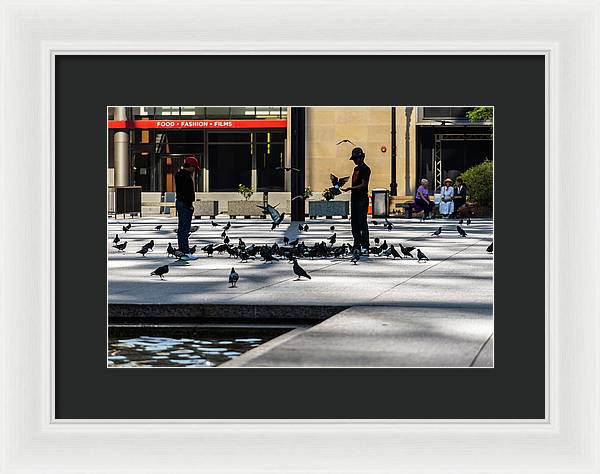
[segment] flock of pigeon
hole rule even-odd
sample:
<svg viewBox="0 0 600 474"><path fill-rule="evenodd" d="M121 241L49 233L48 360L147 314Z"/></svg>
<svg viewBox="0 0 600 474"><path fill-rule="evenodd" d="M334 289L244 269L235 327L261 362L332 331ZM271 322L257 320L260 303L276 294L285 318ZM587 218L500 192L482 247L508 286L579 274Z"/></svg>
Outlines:
<svg viewBox="0 0 600 474"><path fill-rule="evenodd" d="M293 265L292 269L298 280L312 277L298 264L298 259L332 258L339 259L349 258L350 263L357 265L363 255L358 249L354 250L346 243L336 246L337 234L334 224L329 229L333 234L326 240L309 245L299 237L290 241L289 237L283 237L282 241L264 245L248 244L240 237L234 245L227 233L231 227L231 223L227 221L220 236L223 242L206 244L201 250L211 258L215 253L237 259L243 264L251 260L258 260L270 264L284 259ZM397 259L416 258L419 263L430 260L421 249L400 243L396 246L387 243L387 239L374 238L374 244L368 250L368 254L376 256ZM272 230L281 224L285 215L277 211L273 206L260 206L265 214L270 214L272 221ZM166 251L168 256L180 260L184 257L184 253L177 249L169 242ZM135 252L144 256L154 250L155 242L153 238ZM119 252L125 252L127 241L121 241L118 233L113 240L113 247ZM158 276L162 281L169 270L169 264L158 267L149 275ZM231 288L235 288L239 279L239 275L232 266L228 281ZM381 225L390 232L395 226L385 218L384 222L371 221L371 225L377 226ZM461 226L463 220L461 219L455 229L461 237L467 237L467 233ZM309 224L298 224L298 231L305 233L309 231ZM127 233L132 227L132 223L122 226L123 234ZM440 227L430 235L436 237L442 234L443 228ZM190 234L198 231L199 225L190 228ZM191 255L197 251L197 244L190 248ZM211 221L212 228L221 227L221 224ZM493 253L493 241L486 250ZM153 229L160 232L163 225L158 225ZM470 217L467 221L467 227L471 222ZM416 257L412 254L416 251Z"/></svg>

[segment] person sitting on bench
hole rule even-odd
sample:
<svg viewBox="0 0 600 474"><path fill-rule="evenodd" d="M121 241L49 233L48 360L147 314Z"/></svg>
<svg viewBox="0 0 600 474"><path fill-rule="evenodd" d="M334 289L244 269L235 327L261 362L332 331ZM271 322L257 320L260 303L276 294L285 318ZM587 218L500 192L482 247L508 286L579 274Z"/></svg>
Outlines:
<svg viewBox="0 0 600 474"><path fill-rule="evenodd" d="M428 183L428 179L422 179L421 184L418 188L416 192L414 204L414 208L415 212L423 211L425 219L428 219L431 211L433 207L433 203L429 200L429 192L427 188Z"/></svg>

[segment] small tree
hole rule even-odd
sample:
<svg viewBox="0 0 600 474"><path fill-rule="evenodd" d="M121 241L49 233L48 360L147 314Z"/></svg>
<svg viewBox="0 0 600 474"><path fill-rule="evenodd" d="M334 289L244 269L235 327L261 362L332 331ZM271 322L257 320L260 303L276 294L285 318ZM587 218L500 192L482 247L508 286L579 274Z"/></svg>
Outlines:
<svg viewBox="0 0 600 474"><path fill-rule="evenodd" d="M248 187L242 184L239 184L238 191L245 199L246 201L250 199L250 197L254 194L254 190L252 187Z"/></svg>
<svg viewBox="0 0 600 474"><path fill-rule="evenodd" d="M485 161L466 170L461 176L467 187L469 199L485 206L493 204L493 162L486 159Z"/></svg>
<svg viewBox="0 0 600 474"><path fill-rule="evenodd" d="M333 200L335 196L334 195L329 188L326 188L323 192L322 194L324 199L327 201Z"/></svg>
<svg viewBox="0 0 600 474"><path fill-rule="evenodd" d="M466 112L466 117L469 121L473 122L480 121L493 121L493 107L476 107L469 111Z"/></svg>
<svg viewBox="0 0 600 474"><path fill-rule="evenodd" d="M304 190L304 194L303 196L305 200L311 198L313 194L312 190L310 186L306 186Z"/></svg>

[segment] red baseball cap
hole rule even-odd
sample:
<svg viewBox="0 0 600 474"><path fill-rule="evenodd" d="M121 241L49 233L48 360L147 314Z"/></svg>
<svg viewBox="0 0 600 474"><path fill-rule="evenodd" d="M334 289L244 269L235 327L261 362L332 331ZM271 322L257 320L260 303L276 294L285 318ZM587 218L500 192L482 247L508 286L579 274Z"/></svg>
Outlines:
<svg viewBox="0 0 600 474"><path fill-rule="evenodd" d="M196 157L192 156L189 156L185 158L184 165L191 165L195 167L197 169L195 170L200 170L199 162L198 161Z"/></svg>

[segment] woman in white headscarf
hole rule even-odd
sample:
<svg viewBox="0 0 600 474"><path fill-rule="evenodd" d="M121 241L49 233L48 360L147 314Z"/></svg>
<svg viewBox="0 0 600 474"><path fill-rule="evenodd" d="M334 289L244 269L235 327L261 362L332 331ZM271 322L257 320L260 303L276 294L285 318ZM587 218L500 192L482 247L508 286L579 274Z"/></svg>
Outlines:
<svg viewBox="0 0 600 474"><path fill-rule="evenodd" d="M441 195L441 199L439 205L439 211L442 216L447 217L454 213L454 204L453 200L454 196L454 189L452 181L450 178L446 178L443 185L440 190Z"/></svg>

